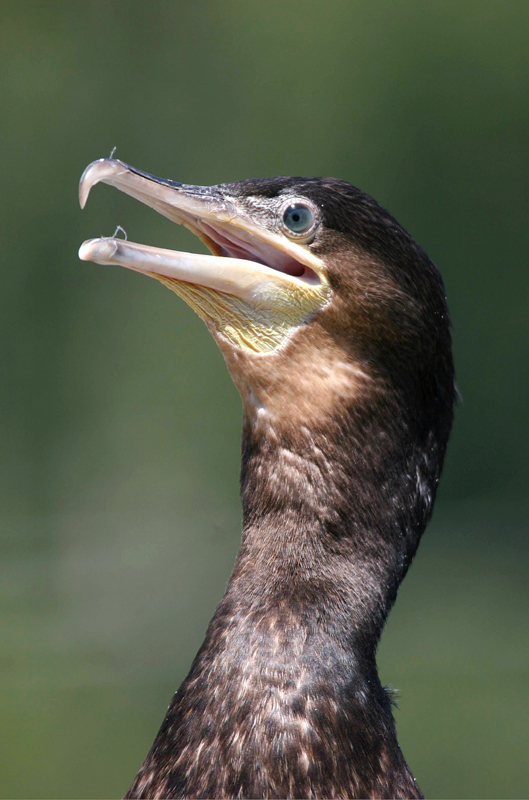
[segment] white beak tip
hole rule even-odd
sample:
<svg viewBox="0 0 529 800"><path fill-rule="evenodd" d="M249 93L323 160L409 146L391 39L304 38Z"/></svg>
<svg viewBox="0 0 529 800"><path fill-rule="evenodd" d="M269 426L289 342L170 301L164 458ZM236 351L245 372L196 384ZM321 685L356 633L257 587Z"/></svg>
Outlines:
<svg viewBox="0 0 529 800"><path fill-rule="evenodd" d="M79 201L82 209L85 207L91 188L98 183L109 179L127 171L127 165L117 159L102 158L95 161L88 165L82 174L79 185Z"/></svg>
<svg viewBox="0 0 529 800"><path fill-rule="evenodd" d="M111 259L115 255L117 248L117 244L115 240L111 238L87 239L81 246L78 253L79 259L85 261L90 261L98 263L111 263Z"/></svg>
<svg viewBox="0 0 529 800"><path fill-rule="evenodd" d="M80 260L86 261L90 261L90 246L91 240L89 240L84 242L79 249L78 254Z"/></svg>

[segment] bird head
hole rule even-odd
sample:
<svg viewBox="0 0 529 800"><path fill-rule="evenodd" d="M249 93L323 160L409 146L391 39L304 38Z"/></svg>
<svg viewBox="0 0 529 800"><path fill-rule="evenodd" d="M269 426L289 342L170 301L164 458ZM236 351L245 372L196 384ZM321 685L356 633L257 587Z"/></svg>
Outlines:
<svg viewBox="0 0 529 800"><path fill-rule="evenodd" d="M259 421L260 417L284 427L313 424L377 397L397 396L411 408L428 397L433 414L440 401L451 408L452 382L449 325L442 280L428 257L394 219L371 198L346 182L334 179L282 177L244 181L208 187L188 185L154 177L115 159L102 159L89 164L80 181L80 202L83 207L92 187L100 181L111 185L148 205L171 220L187 227L206 244L212 255L174 252L114 238L90 239L79 250L80 259L103 264L117 264L155 278L182 297L205 322L218 343L242 397L247 418Z"/></svg>

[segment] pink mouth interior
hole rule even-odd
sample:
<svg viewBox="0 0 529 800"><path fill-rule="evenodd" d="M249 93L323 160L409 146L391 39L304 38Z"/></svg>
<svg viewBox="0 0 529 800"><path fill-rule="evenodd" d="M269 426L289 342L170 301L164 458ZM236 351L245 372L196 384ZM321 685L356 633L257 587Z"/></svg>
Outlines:
<svg viewBox="0 0 529 800"><path fill-rule="evenodd" d="M255 262L271 268L288 275L306 280L311 283L319 283L319 279L315 272L305 265L278 249L245 232L238 232L237 236L230 230L223 227L221 231L200 220L200 226L206 235L215 242L221 250L221 255Z"/></svg>

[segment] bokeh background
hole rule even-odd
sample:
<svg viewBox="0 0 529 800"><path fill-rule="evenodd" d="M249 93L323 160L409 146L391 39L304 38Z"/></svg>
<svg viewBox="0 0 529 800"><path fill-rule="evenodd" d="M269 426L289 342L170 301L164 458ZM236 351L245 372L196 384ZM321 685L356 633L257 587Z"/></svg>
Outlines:
<svg viewBox="0 0 529 800"><path fill-rule="evenodd" d="M77 204L77 181L86 164L117 147L117 156L149 172L187 182L204 184L275 174L332 175L347 179L379 199L427 250L444 274L453 321L460 404L434 519L401 591L383 638L379 659L382 678L400 691L397 725L403 750L427 797L526 797L529 791L528 500L529 459L528 68L529 5L524 1L349 0L251 3L243 0L35 2L1 3L0 43L1 239L1 386L0 797L121 797L147 753L174 691L185 675L229 575L241 534L238 489L240 404L221 357L200 320L171 291L128 271L78 262L76 249L84 238L111 234L119 222L133 240L181 249L201 249L191 235L110 187L96 187L83 214Z"/></svg>

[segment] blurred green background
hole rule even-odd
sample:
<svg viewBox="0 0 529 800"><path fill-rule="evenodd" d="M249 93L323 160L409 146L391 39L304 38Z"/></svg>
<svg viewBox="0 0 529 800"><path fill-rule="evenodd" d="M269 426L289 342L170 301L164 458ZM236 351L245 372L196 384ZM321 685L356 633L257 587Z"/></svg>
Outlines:
<svg viewBox="0 0 529 800"><path fill-rule="evenodd" d="M119 222L135 241L182 249L201 249L190 234L109 187L96 187L83 214L77 204L77 182L86 164L117 147L117 156L156 175L204 184L275 174L332 175L349 180L379 199L426 249L444 274L453 320L460 405L435 515L384 633L379 659L382 677L401 692L397 721L402 748L427 797L526 797L529 790L528 501L529 457L529 283L527 233L529 157L528 2L373 0L292 3L215 2L55 2L2 3L0 28L2 324L0 679L0 797L121 797L146 755L174 691L185 675L231 570L240 536L238 489L240 402L219 353L199 319L171 291L128 271L78 262L76 250L83 239L111 233Z"/></svg>

